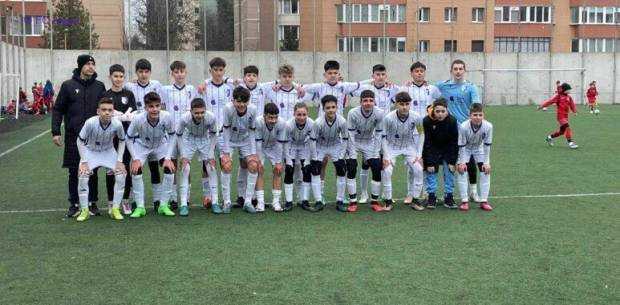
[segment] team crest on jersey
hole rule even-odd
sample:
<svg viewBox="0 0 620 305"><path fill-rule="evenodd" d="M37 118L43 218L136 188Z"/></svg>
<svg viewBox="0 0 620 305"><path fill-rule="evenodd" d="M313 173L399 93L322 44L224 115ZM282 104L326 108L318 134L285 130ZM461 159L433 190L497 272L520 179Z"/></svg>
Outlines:
<svg viewBox="0 0 620 305"><path fill-rule="evenodd" d="M284 103L280 103L280 108L284 108L285 107Z"/></svg>
<svg viewBox="0 0 620 305"><path fill-rule="evenodd" d="M142 105L141 101L140 103L139 101L137 104L138 107L141 107Z"/></svg>
<svg viewBox="0 0 620 305"><path fill-rule="evenodd" d="M238 131L238 128L236 127L232 127L233 132L234 131Z"/></svg>
<svg viewBox="0 0 620 305"><path fill-rule="evenodd" d="M79 89L75 89L75 93L76 95L79 94L80 89L79 91Z"/></svg>
<svg viewBox="0 0 620 305"><path fill-rule="evenodd" d="M177 105L175 105L174 108L175 111L178 111L179 109Z"/></svg>
<svg viewBox="0 0 620 305"><path fill-rule="evenodd" d="M216 105L216 101L213 99L212 98L211 103L212 105Z"/></svg>
<svg viewBox="0 0 620 305"><path fill-rule="evenodd" d="M145 137L146 142L147 141L150 141L150 138L149 137Z"/></svg>
<svg viewBox="0 0 620 305"><path fill-rule="evenodd" d="M395 136L394 137L398 139L399 138L400 138L399 134L395 134Z"/></svg>
<svg viewBox="0 0 620 305"><path fill-rule="evenodd" d="M227 89L226 93L227 91L226 95L229 96L230 96L231 92L230 89Z"/></svg>
<svg viewBox="0 0 620 305"><path fill-rule="evenodd" d="M96 145L100 145L102 144L98 141L96 141L95 143Z"/></svg>
<svg viewBox="0 0 620 305"><path fill-rule="evenodd" d="M129 102L128 101L126 97L121 97L121 103L125 105Z"/></svg>
<svg viewBox="0 0 620 305"><path fill-rule="evenodd" d="M414 100L413 103L414 106L418 106L418 101L416 100Z"/></svg>
<svg viewBox="0 0 620 305"><path fill-rule="evenodd" d="M486 133L482 133L482 138L485 138L486 137Z"/></svg>

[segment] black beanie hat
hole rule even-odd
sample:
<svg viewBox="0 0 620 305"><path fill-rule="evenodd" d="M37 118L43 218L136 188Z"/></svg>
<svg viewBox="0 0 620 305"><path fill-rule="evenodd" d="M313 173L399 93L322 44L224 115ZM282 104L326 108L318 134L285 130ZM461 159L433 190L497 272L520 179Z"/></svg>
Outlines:
<svg viewBox="0 0 620 305"><path fill-rule="evenodd" d="M81 71L83 66L87 64L87 63L91 61L94 63L96 63L95 62L94 58L90 55L86 54L83 54L78 56L77 61L78 67L78 71Z"/></svg>

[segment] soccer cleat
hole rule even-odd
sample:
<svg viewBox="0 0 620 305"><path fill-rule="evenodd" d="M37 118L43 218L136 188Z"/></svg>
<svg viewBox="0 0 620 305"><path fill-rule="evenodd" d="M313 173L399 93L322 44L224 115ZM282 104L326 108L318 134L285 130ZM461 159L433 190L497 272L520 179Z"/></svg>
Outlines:
<svg viewBox="0 0 620 305"><path fill-rule="evenodd" d="M480 208L485 211L492 211L493 209L493 207L487 202L484 202L480 203Z"/></svg>
<svg viewBox="0 0 620 305"><path fill-rule="evenodd" d="M261 213L265 211L265 203L259 203L255 206L256 212L257 212Z"/></svg>
<svg viewBox="0 0 620 305"><path fill-rule="evenodd" d="M232 205L229 201L228 203L224 203L224 205L222 207L222 213L225 214L230 214L231 212Z"/></svg>
<svg viewBox="0 0 620 305"><path fill-rule="evenodd" d="M223 211L220 205L215 203L211 205L211 209L214 214L222 214L223 212Z"/></svg>
<svg viewBox="0 0 620 305"><path fill-rule="evenodd" d="M243 207L243 210L250 214L256 214L257 212L257 211L254 206L250 203L249 204L245 204Z"/></svg>
<svg viewBox="0 0 620 305"><path fill-rule="evenodd" d="M448 194L450 195L446 195L444 199L444 207L451 209L455 209L458 208L452 196L452 194Z"/></svg>
<svg viewBox="0 0 620 305"><path fill-rule="evenodd" d="M84 208L82 209L81 209L80 213L77 217L76 219L78 222L82 222L87 220L90 216L90 212L88 208Z"/></svg>
<svg viewBox="0 0 620 305"><path fill-rule="evenodd" d="M462 202L459 206L459 210L463 211L467 211L469 210L469 206L468 202Z"/></svg>
<svg viewBox="0 0 620 305"><path fill-rule="evenodd" d="M276 203L272 204L272 207L275 212L282 212L283 210L283 209L280 203L278 202L274 202Z"/></svg>
<svg viewBox="0 0 620 305"><path fill-rule="evenodd" d="M128 200L123 200L121 206L122 206L122 210L124 215L130 215L132 212L132 207Z"/></svg>
<svg viewBox="0 0 620 305"><path fill-rule="evenodd" d="M480 202L480 199L478 194L477 185L475 184L469 184L468 197L469 195L470 200L474 201L475 202Z"/></svg>
<svg viewBox="0 0 620 305"><path fill-rule="evenodd" d="M204 196L203 199L203 206L206 210L207 209L211 208L212 204L212 200L211 197L207 196Z"/></svg>
<svg viewBox="0 0 620 305"><path fill-rule="evenodd" d="M75 204L71 204L67 211L65 215L65 217L69 218L73 218L78 216L80 213L79 205Z"/></svg>
<svg viewBox="0 0 620 305"><path fill-rule="evenodd" d="M347 209L348 212L357 212L358 207L357 202L350 202Z"/></svg>
<svg viewBox="0 0 620 305"><path fill-rule="evenodd" d="M435 209L436 207L436 197L434 193L430 193L426 201L426 208L429 209Z"/></svg>
<svg viewBox="0 0 620 305"><path fill-rule="evenodd" d="M157 211L157 212L159 215L168 216L175 216L175 213L172 211L167 203L161 203Z"/></svg>
<svg viewBox="0 0 620 305"><path fill-rule="evenodd" d="M173 211L177 210L178 208L178 203L176 201L172 200L169 205L169 209Z"/></svg>
<svg viewBox="0 0 620 305"><path fill-rule="evenodd" d="M592 110L590 110L590 114L594 114L594 111Z"/></svg>
<svg viewBox="0 0 620 305"><path fill-rule="evenodd" d="M293 208L293 203L291 202L285 202L285 204L283 210L287 212L292 210Z"/></svg>
<svg viewBox="0 0 620 305"><path fill-rule="evenodd" d="M597 115L601 112L600 111L599 109L595 109L594 112L595 115Z"/></svg>
<svg viewBox="0 0 620 305"><path fill-rule="evenodd" d="M360 194L360 196L358 202L361 204L366 204L369 198L368 195L367 191L362 191Z"/></svg>
<svg viewBox="0 0 620 305"><path fill-rule="evenodd" d="M90 215L93 216L100 216L100 212L96 204L96 202L91 202L88 207Z"/></svg>
<svg viewBox="0 0 620 305"><path fill-rule="evenodd" d="M572 149L577 149L579 146L575 143L571 141L572 142L568 142L568 147Z"/></svg>
<svg viewBox="0 0 620 305"><path fill-rule="evenodd" d="M409 206L407 205L411 205L414 200L415 199L411 196L409 195L403 200L403 204Z"/></svg>
<svg viewBox="0 0 620 305"><path fill-rule="evenodd" d="M345 205L343 201L338 201L336 204L336 209L341 212L347 212L348 210L347 206Z"/></svg>
<svg viewBox="0 0 620 305"><path fill-rule="evenodd" d="M384 207L380 205L378 201L374 200L371 203L371 209L375 212L379 212L383 211Z"/></svg>
<svg viewBox="0 0 620 305"><path fill-rule="evenodd" d="M325 204L323 202L319 201L317 202L316 202L314 207L313 210L315 212L319 212L323 210L325 206Z"/></svg>
<svg viewBox="0 0 620 305"><path fill-rule="evenodd" d="M156 213L159 208L160 205L160 201L154 201L153 204L153 211Z"/></svg>
<svg viewBox="0 0 620 305"><path fill-rule="evenodd" d="M180 207L179 208L179 216L181 216L185 217L189 215L189 206L182 206Z"/></svg>
<svg viewBox="0 0 620 305"><path fill-rule="evenodd" d="M245 205L244 204L245 201L243 197L237 197L237 199L234 205L232 205L232 208L241 208Z"/></svg>
<svg viewBox="0 0 620 305"><path fill-rule="evenodd" d="M554 146L553 139L549 134L545 139L546 143L550 146L553 146L553 144Z"/></svg>
<svg viewBox="0 0 620 305"><path fill-rule="evenodd" d="M419 199L415 198L413 198L411 206L411 208L417 211L423 211L425 208L421 203Z"/></svg>
<svg viewBox="0 0 620 305"><path fill-rule="evenodd" d="M299 205L302 209L307 211L311 211L313 210L311 206L310 207L310 203L306 200L305 200L303 201L302 201Z"/></svg>
<svg viewBox="0 0 620 305"><path fill-rule="evenodd" d="M394 207L393 202L391 199L388 199L384 201L385 206L383 207L383 211L392 211L393 207Z"/></svg>
<svg viewBox="0 0 620 305"><path fill-rule="evenodd" d="M129 217L132 218L140 218L146 216L146 210L145 208L137 207Z"/></svg>
<svg viewBox="0 0 620 305"><path fill-rule="evenodd" d="M116 220L123 220L124 218L121 212L121 209L119 208L115 208L113 207L112 209L108 210L108 213L111 219Z"/></svg>

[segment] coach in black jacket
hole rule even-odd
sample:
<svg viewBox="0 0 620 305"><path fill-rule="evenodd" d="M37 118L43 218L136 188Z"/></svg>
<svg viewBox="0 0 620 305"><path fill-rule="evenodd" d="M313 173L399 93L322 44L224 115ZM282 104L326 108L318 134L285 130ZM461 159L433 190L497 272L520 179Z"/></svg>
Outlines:
<svg viewBox="0 0 620 305"><path fill-rule="evenodd" d="M443 166L444 188L444 205L449 208L457 208L452 195L454 188L454 172L456 163L458 156L458 128L457 119L448 113L445 99L439 98L433 103L432 114L424 118L423 122L424 136L424 143L422 157L426 174L425 178L427 187L428 198L427 207L434 208L436 197L435 193L437 189L437 174L439 166Z"/></svg>
<svg viewBox="0 0 620 305"><path fill-rule="evenodd" d="M66 216L70 217L75 217L79 212L79 203L77 186L78 184L78 170L80 158L76 143L77 137L85 121L89 118L97 114L98 102L104 95L106 91L104 84L96 79L97 75L95 71L95 61L93 57L89 55L80 55L77 60L78 68L74 69L72 78L66 81L62 84L57 98L55 102L53 110L51 130L54 144L61 147L63 144L61 137L61 124L64 120L64 146L63 167L68 169L69 173L68 185L70 206Z"/></svg>

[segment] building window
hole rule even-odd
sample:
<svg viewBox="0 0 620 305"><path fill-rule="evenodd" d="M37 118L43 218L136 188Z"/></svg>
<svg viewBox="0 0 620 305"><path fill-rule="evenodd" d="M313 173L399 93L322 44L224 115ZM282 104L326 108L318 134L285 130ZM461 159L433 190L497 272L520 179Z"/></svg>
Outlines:
<svg viewBox="0 0 620 305"><path fill-rule="evenodd" d="M42 36L44 29L46 17L44 16L26 16L23 20L21 16L13 16L12 20L9 16L10 23L8 24L10 35L15 36ZM2 17L2 23L3 33L7 33L6 32L3 25L7 25L5 22L5 17ZM23 25L26 25L24 30Z"/></svg>
<svg viewBox="0 0 620 305"><path fill-rule="evenodd" d="M299 0L280 0L280 13L283 14L299 14Z"/></svg>
<svg viewBox="0 0 620 305"><path fill-rule="evenodd" d="M445 40L444 43L444 52L456 52L457 50L457 41L455 40Z"/></svg>
<svg viewBox="0 0 620 305"><path fill-rule="evenodd" d="M484 22L484 8L472 8L472 22L476 23L480 23Z"/></svg>
<svg viewBox="0 0 620 305"><path fill-rule="evenodd" d="M361 5L361 22L364 23L368 23L369 21L369 6L364 4L365 5Z"/></svg>
<svg viewBox="0 0 620 305"><path fill-rule="evenodd" d="M370 14L369 18L370 22L379 22L379 5L373 4L375 5L370 5Z"/></svg>
<svg viewBox="0 0 620 305"><path fill-rule="evenodd" d="M299 50L299 31L300 27L295 25L282 25L278 27L278 36L280 44L280 49L284 51L295 51Z"/></svg>
<svg viewBox="0 0 620 305"><path fill-rule="evenodd" d="M574 52L579 52L579 44L580 40L578 39L572 39L571 47L571 51Z"/></svg>
<svg viewBox="0 0 620 305"><path fill-rule="evenodd" d="M344 18L345 14L344 11L345 5L336 5L337 17L337 22L342 23L346 20Z"/></svg>
<svg viewBox="0 0 620 305"><path fill-rule="evenodd" d="M418 43L418 52L429 52L430 48L430 41L428 40L420 40Z"/></svg>
<svg viewBox="0 0 620 305"><path fill-rule="evenodd" d="M353 10L352 22L360 22L361 20L361 5L357 4L354 4L353 6L352 4Z"/></svg>
<svg viewBox="0 0 620 305"><path fill-rule="evenodd" d="M608 53L615 52L617 48L620 48L620 39L608 38L590 38L586 39L573 39L572 44L572 52L588 52L592 53L599 52L603 52Z"/></svg>
<svg viewBox="0 0 620 305"><path fill-rule="evenodd" d="M503 53L524 52L534 53L541 52L549 52L550 42L550 38L546 37L499 37L495 39L495 52Z"/></svg>
<svg viewBox="0 0 620 305"><path fill-rule="evenodd" d="M444 9L444 21L447 22L456 22L457 20L457 8L455 7L448 7Z"/></svg>
<svg viewBox="0 0 620 305"><path fill-rule="evenodd" d="M421 22L429 22L430 20L430 8L427 7L423 7L418 10L418 21Z"/></svg>
<svg viewBox="0 0 620 305"><path fill-rule="evenodd" d="M612 7L571 7L571 23L576 24L616 24L620 23L620 8Z"/></svg>
<svg viewBox="0 0 620 305"><path fill-rule="evenodd" d="M535 6L525 6L517 7L505 6L500 7L495 7L495 23L516 23L520 22L525 23L550 23L551 19L551 7Z"/></svg>
<svg viewBox="0 0 620 305"><path fill-rule="evenodd" d="M405 52L406 37L342 37L338 39L338 51L342 52Z"/></svg>
<svg viewBox="0 0 620 305"><path fill-rule="evenodd" d="M398 11L397 22L402 23L404 23L406 19L406 5L398 5Z"/></svg>
<svg viewBox="0 0 620 305"><path fill-rule="evenodd" d="M471 45L471 52L484 52L484 41L482 40L472 40Z"/></svg>
<svg viewBox="0 0 620 305"><path fill-rule="evenodd" d="M397 23L404 23L406 19L406 5L391 5L369 4L352 4L348 5L344 4L338 4L336 7L337 22L342 23L370 23L380 22Z"/></svg>
<svg viewBox="0 0 620 305"><path fill-rule="evenodd" d="M571 14L571 23L574 24L579 24L580 22L580 16L579 7L572 7L570 8Z"/></svg>
<svg viewBox="0 0 620 305"><path fill-rule="evenodd" d="M389 13L389 5L379 5L379 10L380 22L389 22L389 17L388 19Z"/></svg>

